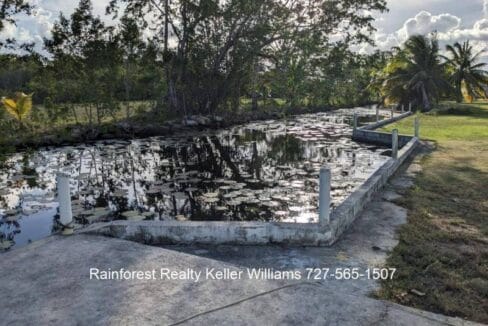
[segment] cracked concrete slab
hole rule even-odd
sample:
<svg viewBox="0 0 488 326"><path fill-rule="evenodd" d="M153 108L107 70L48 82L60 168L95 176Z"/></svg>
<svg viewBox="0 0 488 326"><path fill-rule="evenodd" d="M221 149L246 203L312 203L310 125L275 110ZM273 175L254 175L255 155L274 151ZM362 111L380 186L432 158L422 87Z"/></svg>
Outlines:
<svg viewBox="0 0 488 326"><path fill-rule="evenodd" d="M388 254L398 242L395 230L407 220L406 210L384 199L381 192L368 205L360 217L334 246L323 248L272 246L179 246L153 247L118 239L81 234L68 237L54 236L0 255L0 325L74 325L172 325L176 324L289 325L301 324L320 325L472 325L465 321L405 307L371 298L369 294L378 288L378 282L364 278L353 281L338 280L332 277L325 280L252 280L245 277L239 280L222 281L203 278L199 281L163 280L124 281L118 280L89 280L89 268L117 270L121 269L147 271L160 268L204 270L210 268L245 271L249 268L269 268L282 271L291 270L306 273L306 267L335 269L343 267L364 269L383 265ZM413 177L404 173L399 176L402 185ZM389 187L396 192L398 182L393 179Z"/></svg>

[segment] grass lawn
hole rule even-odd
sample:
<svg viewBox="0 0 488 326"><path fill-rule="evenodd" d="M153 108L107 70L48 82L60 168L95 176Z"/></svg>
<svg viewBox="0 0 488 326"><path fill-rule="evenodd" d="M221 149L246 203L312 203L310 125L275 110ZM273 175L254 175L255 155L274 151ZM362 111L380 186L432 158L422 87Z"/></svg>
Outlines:
<svg viewBox="0 0 488 326"><path fill-rule="evenodd" d="M400 243L392 252L387 262L389 266L397 268L397 277L393 280L383 282L381 290L376 294L381 298L422 309L481 322L488 323L488 103L482 102L471 105L444 104L435 112L427 114L420 114L420 137L436 142L436 150L423 158L421 163L423 170L416 178L414 186L398 203L408 209L408 223L399 230ZM400 133L413 134L413 116L393 125L387 126L386 130L397 128Z"/></svg>

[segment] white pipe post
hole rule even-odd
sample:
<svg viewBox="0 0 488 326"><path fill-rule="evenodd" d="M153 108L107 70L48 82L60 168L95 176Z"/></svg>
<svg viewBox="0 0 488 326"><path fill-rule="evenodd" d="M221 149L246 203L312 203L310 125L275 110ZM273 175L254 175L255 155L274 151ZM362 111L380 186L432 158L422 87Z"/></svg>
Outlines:
<svg viewBox="0 0 488 326"><path fill-rule="evenodd" d="M405 107L405 106L406 105L402 104L401 108L401 112L403 115Z"/></svg>
<svg viewBox="0 0 488 326"><path fill-rule="evenodd" d="M330 201L331 181L331 170L327 167L323 167L320 169L319 196L319 223L322 225L328 225L330 221Z"/></svg>
<svg viewBox="0 0 488 326"><path fill-rule="evenodd" d="M409 102L409 112L412 112L412 104L413 103Z"/></svg>
<svg viewBox="0 0 488 326"><path fill-rule="evenodd" d="M376 121L378 124L379 120L379 108L377 105L376 110Z"/></svg>
<svg viewBox="0 0 488 326"><path fill-rule="evenodd" d="M60 222L63 227L62 234L68 235L73 233L73 219L71 202L71 198L69 180L69 175L65 173L57 173L57 195L59 204L59 208Z"/></svg>
<svg viewBox="0 0 488 326"><path fill-rule="evenodd" d="M357 118L357 114L356 111L353 115L353 129L356 130L357 128L357 122L358 116Z"/></svg>
<svg viewBox="0 0 488 326"><path fill-rule="evenodd" d="M397 159L398 157L398 129L394 129L392 132L392 157L393 159Z"/></svg>
<svg viewBox="0 0 488 326"><path fill-rule="evenodd" d="M394 108L392 105L391 110L391 117L393 120L394 116Z"/></svg>
<svg viewBox="0 0 488 326"><path fill-rule="evenodd" d="M419 127L420 129L419 117L415 117L414 123L415 135L416 138L419 138Z"/></svg>

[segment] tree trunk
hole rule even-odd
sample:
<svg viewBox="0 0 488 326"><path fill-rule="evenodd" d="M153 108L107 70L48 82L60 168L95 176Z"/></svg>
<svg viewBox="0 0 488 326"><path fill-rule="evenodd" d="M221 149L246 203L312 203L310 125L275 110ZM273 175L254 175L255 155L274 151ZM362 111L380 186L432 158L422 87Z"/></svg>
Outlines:
<svg viewBox="0 0 488 326"><path fill-rule="evenodd" d="M462 88L462 83L460 80L456 85L456 102L458 103L462 103L463 99Z"/></svg>
<svg viewBox="0 0 488 326"><path fill-rule="evenodd" d="M425 88L426 87L422 87L421 89L422 93L422 100L424 111L426 112L431 110L431 104Z"/></svg>
<svg viewBox="0 0 488 326"><path fill-rule="evenodd" d="M73 116L75 120L75 122L78 126L79 123L76 111L75 106L74 104L70 104L70 106Z"/></svg>
<svg viewBox="0 0 488 326"><path fill-rule="evenodd" d="M256 89L257 89L257 72L258 74L257 63L255 62L253 63L252 80L252 95L251 93L252 99L252 109L253 111L257 111L258 109L258 97L259 95Z"/></svg>

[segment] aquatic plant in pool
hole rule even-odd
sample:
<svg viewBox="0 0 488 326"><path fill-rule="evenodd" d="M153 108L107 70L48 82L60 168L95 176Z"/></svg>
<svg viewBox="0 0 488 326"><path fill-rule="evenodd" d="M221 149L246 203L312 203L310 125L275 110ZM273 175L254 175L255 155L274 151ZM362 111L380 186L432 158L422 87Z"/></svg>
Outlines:
<svg viewBox="0 0 488 326"><path fill-rule="evenodd" d="M74 217L79 227L85 224L116 219L139 220L144 219L159 220L252 221L317 222L318 175L321 166L328 164L332 171L332 206L338 205L388 158L382 154L386 149L354 142L350 139L352 110L340 110L334 112L299 116L284 120L274 120L250 123L232 128L179 134L169 137L155 137L130 141L104 141L95 144L46 149L28 153L18 153L9 158L0 173L0 233L3 243L21 244L51 233L56 228L55 174L59 171L66 171L72 176L71 187Z"/></svg>

